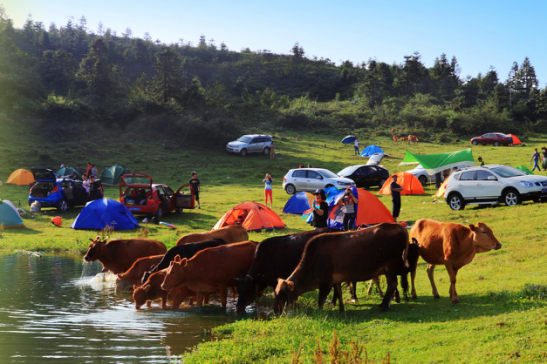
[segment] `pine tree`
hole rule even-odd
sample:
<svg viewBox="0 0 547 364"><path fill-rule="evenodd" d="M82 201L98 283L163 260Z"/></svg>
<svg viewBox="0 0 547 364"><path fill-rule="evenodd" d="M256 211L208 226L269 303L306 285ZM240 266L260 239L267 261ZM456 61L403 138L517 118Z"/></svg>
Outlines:
<svg viewBox="0 0 547 364"><path fill-rule="evenodd" d="M167 47L161 52L157 53L156 58L156 62L154 66L156 73L152 82L153 88L153 93L156 99L160 100L165 103L167 103L169 99L173 98L177 100L180 100L184 83L183 70L180 56L169 47Z"/></svg>

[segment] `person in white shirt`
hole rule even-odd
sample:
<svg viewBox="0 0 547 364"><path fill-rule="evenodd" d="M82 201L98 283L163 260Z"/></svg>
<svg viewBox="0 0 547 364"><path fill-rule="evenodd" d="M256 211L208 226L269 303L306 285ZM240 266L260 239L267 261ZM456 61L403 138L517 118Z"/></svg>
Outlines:
<svg viewBox="0 0 547 364"><path fill-rule="evenodd" d="M83 174L82 176L83 182L82 184L85 189L87 194L89 195L90 182L86 174Z"/></svg>
<svg viewBox="0 0 547 364"><path fill-rule="evenodd" d="M358 138L355 138L354 145L355 155L359 155L360 154L359 151L359 142Z"/></svg>

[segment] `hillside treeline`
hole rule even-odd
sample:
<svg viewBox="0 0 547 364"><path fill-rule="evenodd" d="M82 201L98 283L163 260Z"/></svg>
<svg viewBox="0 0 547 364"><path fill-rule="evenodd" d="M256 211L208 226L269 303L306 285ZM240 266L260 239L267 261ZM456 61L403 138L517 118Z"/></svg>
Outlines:
<svg viewBox="0 0 547 364"><path fill-rule="evenodd" d="M21 29L16 29L4 10L0 9L0 112L23 122L38 122L45 133L61 125L73 127L103 125L157 132L165 138L174 138L181 142L205 140L224 140L251 129L345 129L360 128L387 134L392 127L401 134L410 132L425 137L447 138L491 131L522 133L530 131L547 131L547 89L540 89L533 65L527 57L520 63L515 62L505 80L492 68L474 77L461 78L457 58L439 55L431 68L425 67L419 53L405 56L400 63L388 64L374 59L358 64L347 61L337 65L329 59L307 57L304 48L297 43L288 54L276 54L266 50L253 51L246 49L235 51L202 36L195 45L183 39L177 43L165 44L146 33L143 38L135 37L129 28L120 35L101 24L94 31L88 27L85 17L60 26L51 23L48 27L29 18Z"/></svg>

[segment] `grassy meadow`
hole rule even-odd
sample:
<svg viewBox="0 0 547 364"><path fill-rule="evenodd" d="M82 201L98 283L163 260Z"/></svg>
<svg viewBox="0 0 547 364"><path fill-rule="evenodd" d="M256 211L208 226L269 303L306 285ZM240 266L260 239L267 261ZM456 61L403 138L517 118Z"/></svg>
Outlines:
<svg viewBox="0 0 547 364"><path fill-rule="evenodd" d="M366 296L364 283L358 286L359 302L346 304L346 314L339 314L336 308L328 305L324 311L317 311L315 291L301 297L300 308L282 317L269 320L244 319L215 329L212 334L218 339L199 345L183 359L188 362L299 362L330 361L333 356L366 357L371 361L418 362L547 362L547 241L545 237L546 205L529 202L513 208L499 205L491 207L471 206L460 212L452 212L443 199L433 200L434 186L429 186L424 196L403 196L400 220L412 221L426 217L442 221L468 224L480 221L487 223L503 245L502 249L476 256L473 262L459 271L457 288L461 304L453 305L448 298L449 278L443 266L436 269L436 280L441 296L440 300L433 299L423 260L419 264L417 278L418 300L393 305L389 312L380 312L378 295ZM130 237L147 234L171 247L181 235L211 229L226 210L246 200L264 202L262 178L268 171L274 178L274 209L286 223L287 229L270 233L251 233L251 239L259 241L274 234L304 231L310 229L299 216L281 214L282 208L289 197L281 188L282 179L287 170L303 163L337 172L348 165L366 163L364 159L353 155L353 146L339 143L346 132L331 135L311 132L301 133L265 130L276 136L277 158L273 162L264 156L251 155L245 158L224 153L224 146L203 144L199 147L168 146L159 136L136 136L130 131L119 133L79 134L66 131L53 140L42 140L39 133L23 129L13 121L4 120L0 143L0 180L5 181L14 169L38 166L58 167L63 161L71 165L96 163L100 172L110 165L119 164L131 170L150 174L157 182L166 183L174 189L187 182L195 169L202 184L202 209L164 216L163 220L176 226L176 230L151 224L138 231L115 231L113 237ZM65 213L49 210L24 219L25 228L0 230L0 250L66 251L81 255L97 232L73 230L69 227L81 208L76 208ZM417 153L438 153L471 147L467 140L443 144L422 142L418 145L395 143L385 138L358 132L362 147L372 143L381 146L391 157L382 164L392 172L413 167L397 167L407 150ZM486 163L521 164L529 166L532 149L547 144L543 135L529 135L522 140L527 146L501 147L473 147L474 157L482 156ZM0 188L0 198L11 200L28 211L28 188L4 184ZM106 197L117 199L120 193L116 187L106 187ZM58 215L63 216L63 227L57 228L49 220ZM270 306L272 298L268 294L261 303ZM388 196L379 198L390 208L391 202ZM335 332L340 343L332 349Z"/></svg>

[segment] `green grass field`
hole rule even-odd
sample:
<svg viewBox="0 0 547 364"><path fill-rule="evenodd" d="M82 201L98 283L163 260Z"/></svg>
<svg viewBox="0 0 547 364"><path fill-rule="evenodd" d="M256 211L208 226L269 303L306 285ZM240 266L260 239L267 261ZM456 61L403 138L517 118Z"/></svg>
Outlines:
<svg viewBox="0 0 547 364"><path fill-rule="evenodd" d="M330 362L329 346L337 330L341 350L349 351L352 341L364 346L369 360L380 362L388 357L395 362L547 362L547 272L546 205L528 202L514 208L469 206L462 212L452 212L443 200L434 201L431 195L435 192L432 185L424 196L403 196L401 219L411 221L424 218L467 224L482 221L489 225L503 245L501 250L479 255L457 275L460 304L454 306L448 298L449 279L444 268L436 268L436 279L442 298L434 301L422 260L418 268L417 280L418 300L396 304L386 314L378 309L379 296L364 296L365 284L359 284L359 302L346 304L346 314L339 314L336 307L329 306L318 312L315 291L304 295L299 309L285 316L268 320L243 320L217 328L212 332L218 339L200 345L184 359L189 362L313 361L319 343L325 360ZM132 134L76 135L45 143L38 133L20 128L14 121L2 120L3 132L0 136L0 180L5 181L13 169L37 166L58 166L65 161L73 166L91 161L97 164L100 172L112 164L120 164L131 170L149 173L158 182L166 183L175 188L189 180L191 170L197 170L202 184L202 209L164 216L163 220L178 226L176 231L164 226L148 225L149 236L173 246L177 238L186 233L209 230L229 207L247 200L263 202L262 178L267 171L274 177L274 209L287 224L287 229L271 233L251 233L251 239L259 241L271 235L302 231L310 229L299 216L281 214L282 209L289 196L281 188L282 178L288 169L304 164L327 168L336 172L348 165L364 163L363 159L353 156L353 147L339 143L344 134L326 135L312 132L301 134L260 130L276 134L278 158L272 161L263 156L240 157L226 154L221 146L204 145L190 148L163 146L161 140L134 139ZM0 249L7 250L68 251L80 254L86 250L90 238L96 236L97 232L72 230L69 226L79 212L78 208L63 214L63 227L59 228L50 224L50 218L59 214L55 209L23 220L26 228L0 230ZM468 148L468 141L441 145L422 142L418 145L396 144L387 138L379 138L360 133L361 145L378 144L392 157L382 164L392 172L402 169L397 166L407 150L417 153L436 153ZM486 163L521 164L531 166L529 160L534 147L542 147L546 138L541 135L524 137L525 147L473 147L474 157L482 156ZM0 188L0 198L8 199L28 210L28 188L3 184ZM143 232L114 232L113 237L131 237ZM106 189L107 197L118 199L118 189L111 187ZM379 198L390 208L390 196ZM261 303L271 306L271 297L266 296Z"/></svg>

